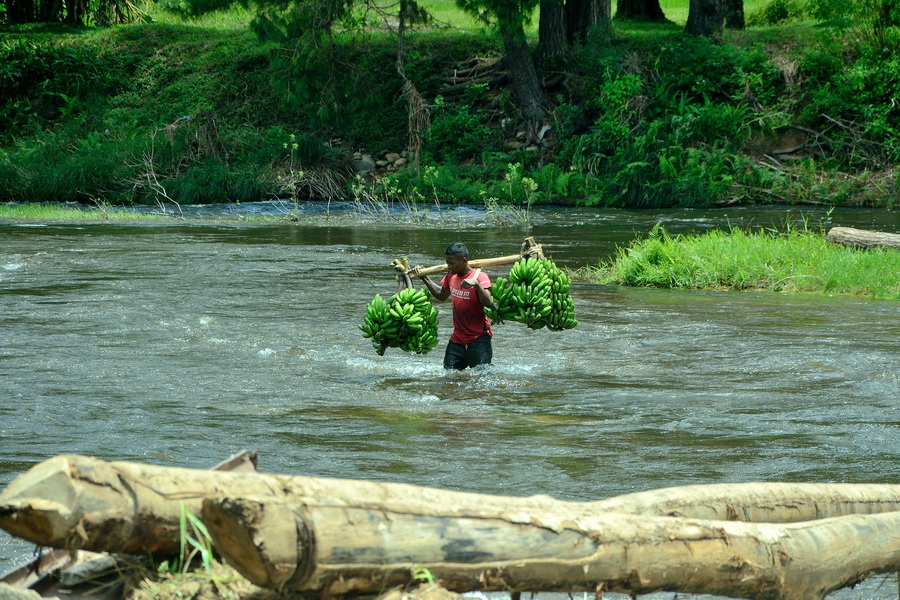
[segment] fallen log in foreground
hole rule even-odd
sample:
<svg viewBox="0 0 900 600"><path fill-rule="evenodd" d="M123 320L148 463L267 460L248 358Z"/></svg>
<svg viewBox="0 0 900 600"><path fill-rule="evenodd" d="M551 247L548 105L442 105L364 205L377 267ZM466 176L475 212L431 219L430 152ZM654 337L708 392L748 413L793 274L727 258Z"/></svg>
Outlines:
<svg viewBox="0 0 900 600"><path fill-rule="evenodd" d="M592 502L564 502L547 496L507 497L447 491L402 484L243 472L230 472L186 469L127 462L109 462L85 456L59 455L38 464L12 481L0 495L0 530L42 546L99 551L173 553L178 551L181 505L199 516L204 498L281 497L334 506L359 507L382 507L395 512L417 512L424 506L435 506L442 516L469 517L508 515L511 520L536 510L586 517L608 512L776 523L798 522L854 514L870 514L900 511L900 485L757 483L696 485L648 491Z"/></svg>
<svg viewBox="0 0 900 600"><path fill-rule="evenodd" d="M283 499L211 498L204 502L203 519L224 558L252 583L291 594L370 594L392 586L411 584L414 572L426 570L449 591L608 591L634 594L669 591L751 598L815 599L876 573L900 570L900 512L850 516L791 524L761 524L606 513L590 516L568 514L562 507L513 515L444 516L438 505L424 503L419 512L397 512L383 506L363 508L317 504Z"/></svg>
<svg viewBox="0 0 900 600"><path fill-rule="evenodd" d="M426 568L450 590L621 591L632 593L667 590L745 597L814 598L878 572L900 569L900 485L758 483L679 487L632 494L595 502L563 502L546 496L506 497L446 491L403 484L171 468L74 456L59 456L41 463L14 480L0 495L0 529L40 545L114 552L177 552L181 503L204 519L218 551L253 584L300 593L376 593L387 586L411 583L416 568Z"/></svg>
<svg viewBox="0 0 900 600"><path fill-rule="evenodd" d="M826 235L826 240L836 243L844 245L864 248L869 247L885 247L900 248L900 234L893 234L884 232L864 230L846 227L832 227Z"/></svg>

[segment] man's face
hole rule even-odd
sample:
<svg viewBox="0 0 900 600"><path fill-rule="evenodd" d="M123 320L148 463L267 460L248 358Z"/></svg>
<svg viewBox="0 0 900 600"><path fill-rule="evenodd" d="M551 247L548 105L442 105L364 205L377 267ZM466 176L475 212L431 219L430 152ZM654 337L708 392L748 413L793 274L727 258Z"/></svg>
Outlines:
<svg viewBox="0 0 900 600"><path fill-rule="evenodd" d="M445 258L448 269L451 273L458 276L462 276L468 273L469 270L467 258L463 257L446 255Z"/></svg>

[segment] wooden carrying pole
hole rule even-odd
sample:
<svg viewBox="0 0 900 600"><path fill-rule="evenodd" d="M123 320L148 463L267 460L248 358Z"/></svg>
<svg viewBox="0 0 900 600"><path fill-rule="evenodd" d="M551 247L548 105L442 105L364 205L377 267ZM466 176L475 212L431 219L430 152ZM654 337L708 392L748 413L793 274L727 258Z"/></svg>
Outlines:
<svg viewBox="0 0 900 600"><path fill-rule="evenodd" d="M523 243L519 254L503 256L494 258L474 259L469 261L469 265L473 268L480 268L503 265L512 264L525 257L544 258L543 251L541 245L536 243L533 237L527 237ZM441 274L447 272L447 264L442 264L429 267L425 267L419 270L418 274L423 276ZM404 276L409 270L406 264L402 261L398 259L392 262L390 266L399 271Z"/></svg>

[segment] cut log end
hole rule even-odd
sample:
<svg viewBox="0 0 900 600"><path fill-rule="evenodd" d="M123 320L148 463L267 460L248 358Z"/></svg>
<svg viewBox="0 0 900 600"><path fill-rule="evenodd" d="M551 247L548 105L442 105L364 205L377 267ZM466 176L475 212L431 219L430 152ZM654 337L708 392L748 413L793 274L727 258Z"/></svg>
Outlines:
<svg viewBox="0 0 900 600"><path fill-rule="evenodd" d="M71 512L68 507L60 503L45 499L37 498L17 500L4 500L0 497L0 528L15 536L40 545L44 545L48 539L63 541L66 536L59 533L66 530L72 533L67 525L71 520Z"/></svg>
<svg viewBox="0 0 900 600"><path fill-rule="evenodd" d="M294 574L302 560L298 547L298 538L296 528L284 524L294 522L293 512L283 505L268 507L263 502L248 499L222 498L210 498L203 501L201 514L215 545L230 563L249 581L259 586L280 590Z"/></svg>
<svg viewBox="0 0 900 600"><path fill-rule="evenodd" d="M14 535L38 544L60 548L81 548L91 550L102 550L118 533L117 529L97 525L102 521L115 520L133 507L115 484L115 479L110 477L108 466L101 463L84 469L80 468L78 456L60 455L36 465L12 482L0 495L0 527ZM79 505L80 488L90 489L89 502ZM105 485L97 480L114 482Z"/></svg>

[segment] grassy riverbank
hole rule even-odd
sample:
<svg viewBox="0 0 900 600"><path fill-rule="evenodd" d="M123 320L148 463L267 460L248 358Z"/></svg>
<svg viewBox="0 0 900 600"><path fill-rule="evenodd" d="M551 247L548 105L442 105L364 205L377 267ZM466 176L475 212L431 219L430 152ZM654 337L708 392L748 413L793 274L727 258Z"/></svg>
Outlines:
<svg viewBox="0 0 900 600"><path fill-rule="evenodd" d="M312 59L290 62L292 43L257 42L249 28L250 14L236 10L181 24L152 4L147 23L108 27L4 27L0 53L0 200L129 204L249 202L264 199L353 199L354 194L380 193L402 202L523 206L543 204L644 208L675 206L706 207L756 202L897 207L900 115L893 107L900 92L900 59L882 46L845 42L840 33L807 20L787 25L760 25L726 34L726 44L685 36L681 23L649 24L615 20L610 36L591 36L543 74L559 83L546 89L548 137L538 146L521 146L521 119L509 83L474 83L459 90L448 84L465 64L477 61L498 78L503 47L497 36L470 21L454 21L455 7L434 3L451 27L421 26L409 31L405 41L406 70L424 101L431 124L422 134L419 168L375 166L360 187L356 178L360 153L378 160L410 150L409 112L395 68L397 40L382 28L336 32L335 71ZM681 18L685 4L663 7L674 18ZM328 83L331 103L325 107L322 86ZM748 13L759 12L765 3L748 3Z"/></svg>
<svg viewBox="0 0 900 600"><path fill-rule="evenodd" d="M618 251L614 259L579 273L590 281L618 285L694 289L762 290L778 292L810 292L894 299L900 299L900 252L895 249L858 249L835 245L825 240L822 233L788 227L784 232L765 230L750 232L735 228L728 231L715 230L708 233L672 236L658 226L647 236Z"/></svg>
<svg viewBox="0 0 900 600"><path fill-rule="evenodd" d="M14 219L48 221L80 221L153 219L166 218L166 215L161 215L143 213L106 206L99 206L92 209L76 205L63 205L51 203L28 203L26 204L0 204L0 219Z"/></svg>

